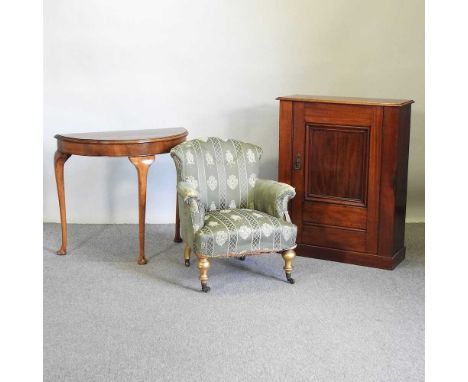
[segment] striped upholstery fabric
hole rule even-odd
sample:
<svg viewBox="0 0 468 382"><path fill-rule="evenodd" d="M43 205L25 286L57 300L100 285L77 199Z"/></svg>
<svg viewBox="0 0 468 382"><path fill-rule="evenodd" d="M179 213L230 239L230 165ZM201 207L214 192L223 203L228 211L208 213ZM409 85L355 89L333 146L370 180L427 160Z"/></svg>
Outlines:
<svg viewBox="0 0 468 382"><path fill-rule="evenodd" d="M208 256L230 256L259 253L260 252L274 252L294 247L297 231L296 226L291 223L267 214L263 212L247 209L229 209L208 212L205 217L205 225L195 233L194 240L194 252Z"/></svg>
<svg viewBox="0 0 468 382"><path fill-rule="evenodd" d="M295 247L297 228L290 221L287 211L288 202L296 193L290 185L269 180L258 179L259 165L263 150L258 146L232 139L224 140L213 137L205 139L196 139L182 143L171 150L171 154L176 164L178 180L177 186L182 239L193 249L195 254L214 257L219 256L240 256L247 253L283 251Z"/></svg>
<svg viewBox="0 0 468 382"><path fill-rule="evenodd" d="M175 161L179 177L178 181L184 181L199 191L201 200L206 210L210 211L233 208L253 208L254 204L253 191L258 175L259 163L263 150L258 146L238 141L233 139L223 140L211 136L205 140L196 139L182 143L171 150L171 154Z"/></svg>

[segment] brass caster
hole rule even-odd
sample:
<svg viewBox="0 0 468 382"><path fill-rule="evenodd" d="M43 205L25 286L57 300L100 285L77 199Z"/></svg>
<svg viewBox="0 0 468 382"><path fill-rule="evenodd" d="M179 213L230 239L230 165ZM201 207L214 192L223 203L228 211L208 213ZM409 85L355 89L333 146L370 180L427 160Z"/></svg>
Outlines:
<svg viewBox="0 0 468 382"><path fill-rule="evenodd" d="M147 262L146 258L139 258L138 260L138 264L140 265L144 265L148 263Z"/></svg>
<svg viewBox="0 0 468 382"><path fill-rule="evenodd" d="M202 281L201 286L202 286L202 290L204 293L208 293L209 292L211 288L206 284L208 283L203 283Z"/></svg>
<svg viewBox="0 0 468 382"><path fill-rule="evenodd" d="M295 282L295 280L291 277L291 273L286 273L286 276L287 280L290 284L294 284Z"/></svg>
<svg viewBox="0 0 468 382"><path fill-rule="evenodd" d="M246 258L246 256L242 256L238 258L240 261L244 261Z"/></svg>
<svg viewBox="0 0 468 382"><path fill-rule="evenodd" d="M190 266L190 261L191 260L187 259L185 261L185 266L188 267Z"/></svg>
<svg viewBox="0 0 468 382"><path fill-rule="evenodd" d="M56 253L56 255L58 255L62 256L66 255L67 251L66 253L66 250L59 249Z"/></svg>

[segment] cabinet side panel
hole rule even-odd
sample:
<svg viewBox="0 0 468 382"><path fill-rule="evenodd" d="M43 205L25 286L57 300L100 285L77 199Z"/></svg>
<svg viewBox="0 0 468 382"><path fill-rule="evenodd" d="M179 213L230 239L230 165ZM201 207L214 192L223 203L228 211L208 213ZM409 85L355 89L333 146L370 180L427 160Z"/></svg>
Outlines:
<svg viewBox="0 0 468 382"><path fill-rule="evenodd" d="M279 130L279 153L278 176L278 181L291 184L292 159L293 131L293 101L280 101Z"/></svg>
<svg viewBox="0 0 468 382"><path fill-rule="evenodd" d="M382 142L383 118L383 107L375 107L373 115L373 125L371 134L370 161L368 180L368 207L367 236L367 251L371 253L378 253L379 223L380 189L381 168Z"/></svg>
<svg viewBox="0 0 468 382"><path fill-rule="evenodd" d="M397 168L395 199L395 211L394 230L393 253L404 247L405 223L406 214L407 194L408 168L410 132L411 106L409 105L400 109L400 119L398 147Z"/></svg>
<svg viewBox="0 0 468 382"><path fill-rule="evenodd" d="M399 108L391 107L384 107L381 161L380 196L380 211L379 234L379 256L392 256L394 247L394 231L396 196L397 165L398 163L398 146L400 126L400 112Z"/></svg>

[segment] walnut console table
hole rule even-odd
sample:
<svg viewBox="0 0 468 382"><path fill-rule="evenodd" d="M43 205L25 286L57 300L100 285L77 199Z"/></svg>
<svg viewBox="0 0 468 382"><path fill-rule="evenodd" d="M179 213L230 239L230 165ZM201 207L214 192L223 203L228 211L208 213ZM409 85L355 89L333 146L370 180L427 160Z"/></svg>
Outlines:
<svg viewBox="0 0 468 382"><path fill-rule="evenodd" d="M167 153L176 145L186 140L187 130L183 128L160 129L125 131L115 131L59 135L55 135L57 142L57 150L54 158L55 172L60 211L62 238L62 244L56 255L65 255L67 250L67 230L64 185L64 165L71 155L118 157L128 157L136 168L138 176L139 210L139 251L138 264L147 264L144 251L145 231L146 192L147 186L147 173L157 154ZM174 241L180 242L179 223L178 211L176 211L176 229Z"/></svg>

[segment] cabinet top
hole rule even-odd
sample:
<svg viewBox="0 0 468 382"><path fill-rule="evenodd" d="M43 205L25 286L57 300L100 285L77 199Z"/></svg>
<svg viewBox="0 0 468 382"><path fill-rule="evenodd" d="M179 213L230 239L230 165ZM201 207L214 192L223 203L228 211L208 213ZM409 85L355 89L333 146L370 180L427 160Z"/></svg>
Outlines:
<svg viewBox="0 0 468 382"><path fill-rule="evenodd" d="M286 96L277 97L276 100L287 101L312 102L328 103L347 104L367 105L384 106L396 106L398 107L410 104L415 102L412 100L390 99L364 98L348 97L320 96L316 95L292 95Z"/></svg>

